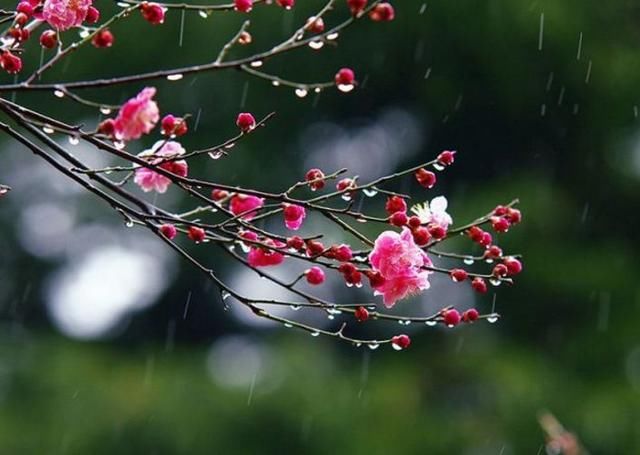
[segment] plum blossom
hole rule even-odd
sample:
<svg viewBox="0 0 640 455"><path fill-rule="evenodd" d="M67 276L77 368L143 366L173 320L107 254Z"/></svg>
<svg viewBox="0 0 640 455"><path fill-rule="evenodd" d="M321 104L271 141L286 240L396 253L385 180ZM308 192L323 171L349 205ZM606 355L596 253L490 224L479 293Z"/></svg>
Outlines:
<svg viewBox="0 0 640 455"><path fill-rule="evenodd" d="M253 195L237 194L231 198L229 208L234 215L242 215L241 218L245 220L251 220L256 215L258 210L264 206L264 199Z"/></svg>
<svg viewBox="0 0 640 455"><path fill-rule="evenodd" d="M137 139L151 131L159 120L159 110L156 102L152 99L155 95L156 89L152 87L146 87L137 96L128 100L121 108L115 120L115 135L118 140L130 140Z"/></svg>
<svg viewBox="0 0 640 455"><path fill-rule="evenodd" d="M417 204L411 207L411 211L418 216L422 224L428 224L432 223L440 226L446 230L453 221L451 216L446 211L448 204L447 198L443 196L439 196L432 199L430 203L426 202L422 204Z"/></svg>
<svg viewBox="0 0 640 455"><path fill-rule="evenodd" d="M42 18L54 28L61 31L80 26L85 19L89 9L92 5L92 0L45 0L42 11Z"/></svg>
<svg viewBox="0 0 640 455"><path fill-rule="evenodd" d="M403 228L402 234L392 231L386 231L380 234L375 242L373 250L369 256L369 261L373 270L379 273L383 279L374 286L374 295L382 295L385 306L389 308L395 305L396 301L413 295L430 287L428 277L432 273L422 268L433 265L431 261L415 242L411 232L408 228Z"/></svg>
<svg viewBox="0 0 640 455"><path fill-rule="evenodd" d="M306 216L306 209L302 206L291 204L283 204L283 210L285 226L289 229L294 230L298 230L301 226Z"/></svg>
<svg viewBox="0 0 640 455"><path fill-rule="evenodd" d="M154 190L159 193L165 193L171 182L170 178L160 174L153 170L145 167L141 167L135 170L134 182L145 192ZM154 165L160 163L167 158L173 158L183 155L185 152L184 148L177 142L173 141L159 141L154 144L152 148L141 152L138 157L147 159L151 158L149 162ZM163 163L158 166L167 171L175 174L181 177L185 177L188 172L188 163L184 160L177 160Z"/></svg>
<svg viewBox="0 0 640 455"><path fill-rule="evenodd" d="M284 256L281 252L272 250L272 249L261 247L251 247L247 257L247 261L251 267L256 267L273 266L281 264L284 260ZM263 243L269 247L280 248L286 247L285 243L276 240L266 239Z"/></svg>

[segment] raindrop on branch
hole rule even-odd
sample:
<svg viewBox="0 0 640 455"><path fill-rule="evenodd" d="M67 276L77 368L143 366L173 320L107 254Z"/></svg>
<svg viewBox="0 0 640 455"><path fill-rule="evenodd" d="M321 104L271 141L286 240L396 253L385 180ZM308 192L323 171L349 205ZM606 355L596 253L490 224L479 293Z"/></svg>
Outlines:
<svg viewBox="0 0 640 455"><path fill-rule="evenodd" d="M308 92L306 89L302 88L297 88L295 91L296 96L300 97L298 98L303 98L307 96Z"/></svg>

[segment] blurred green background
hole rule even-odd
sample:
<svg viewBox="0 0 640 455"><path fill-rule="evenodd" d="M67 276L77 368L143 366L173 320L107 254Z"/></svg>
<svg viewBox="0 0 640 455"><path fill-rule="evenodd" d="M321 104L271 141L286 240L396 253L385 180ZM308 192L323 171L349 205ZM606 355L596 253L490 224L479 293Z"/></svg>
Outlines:
<svg viewBox="0 0 640 455"><path fill-rule="evenodd" d="M391 328L391 333L410 332L414 343L408 351L365 350L281 328L255 326L232 305L225 313L219 294L193 269L139 229L127 229L109 207L77 189L7 138L2 138L1 180L15 189L0 201L0 453L319 453L403 453L542 454L544 438L536 419L541 410L551 410L594 453L627 454L640 453L640 300L637 220L640 159L638 116L640 73L640 8L635 2L465 0L456 2L395 1L396 21L382 24L364 20L341 35L337 46L303 50L265 62L263 70L298 81L326 81L342 66L354 67L361 86L349 95L330 90L300 99L290 90L231 71L157 82L161 110L198 116L197 129L181 141L189 150L216 143L234 134L236 112L278 113L267 127L235 147L227 159L192 163L192 174L228 183L280 191L299 178L309 166L320 165L328 171L343 166L369 178L423 162L444 148L458 149L458 159L429 196L446 193L454 220L464 222L518 196L525 222L500 239L501 246L524 255L525 271L513 287L495 289L500 322L446 330L415 326ZM245 18L231 12L204 18L187 13L180 47L180 13L171 10L163 27L152 27L136 16L113 28L117 43L109 50L80 50L46 80L71 80L118 75L209 61ZM253 45L233 51L234 57L271 46L317 10L322 2L302 1L290 12L274 6L255 9L252 20ZM98 113L49 94L16 94L16 101L72 121L95 125ZM434 309L449 299L490 312L494 292L478 298L438 278L442 283L418 298ZM249 291L256 281L230 267L219 250L197 251L224 271L223 275ZM121 102L139 91L140 85L82 92L96 100ZM107 264L140 278L134 284L108 269L97 280L86 275ZM172 190L164 198L169 209L193 206ZM104 158L80 147L71 150L96 165L108 163ZM32 42L25 57L28 71L37 64L39 51ZM386 330L374 322L356 333L373 338ZM398 188L424 198L424 192L406 182ZM115 8L110 2L97 1L105 17ZM329 25L346 12L342 9L326 19Z"/></svg>

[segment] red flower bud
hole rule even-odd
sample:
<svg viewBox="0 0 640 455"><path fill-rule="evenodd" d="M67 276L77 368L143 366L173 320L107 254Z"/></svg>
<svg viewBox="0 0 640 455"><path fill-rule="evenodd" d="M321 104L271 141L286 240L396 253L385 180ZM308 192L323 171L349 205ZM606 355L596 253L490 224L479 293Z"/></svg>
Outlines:
<svg viewBox="0 0 640 455"><path fill-rule="evenodd" d="M313 168L308 171L305 176L305 181L310 182L309 185L312 191L320 190L325 187L325 182L324 178L325 176L321 169Z"/></svg>
<svg viewBox="0 0 640 455"><path fill-rule="evenodd" d="M488 287L484 279L480 277L477 277L472 280L472 288L476 291L480 293L485 293L488 291Z"/></svg>
<svg viewBox="0 0 640 455"><path fill-rule="evenodd" d="M432 237L432 235L427 228L423 227L419 227L411 231L415 242L419 246L424 246L428 244Z"/></svg>
<svg viewBox="0 0 640 455"><path fill-rule="evenodd" d="M317 285L322 284L325 280L325 274L323 270L319 267L313 266L305 272L305 276L308 283L312 285Z"/></svg>
<svg viewBox="0 0 640 455"><path fill-rule="evenodd" d="M396 196L392 196L387 199L385 206L385 209L389 215L398 212L407 212L407 205L405 201L402 197Z"/></svg>
<svg viewBox="0 0 640 455"><path fill-rule="evenodd" d="M396 212L391 215L389 219L390 224L395 225L393 226L401 227L406 225L408 221L408 218L405 212Z"/></svg>
<svg viewBox="0 0 640 455"><path fill-rule="evenodd" d="M163 224L159 229L162 234L166 237L171 240L175 238L177 234L177 230L175 226L172 224Z"/></svg>
<svg viewBox="0 0 640 455"><path fill-rule="evenodd" d="M452 269L450 273L451 276L454 282L461 282L466 280L468 276L468 273L463 269Z"/></svg>
<svg viewBox="0 0 640 455"><path fill-rule="evenodd" d="M85 20L88 24L93 24L97 23L100 17L100 13L98 9L92 6L90 6L88 10L86 15Z"/></svg>
<svg viewBox="0 0 640 455"><path fill-rule="evenodd" d="M455 157L455 151L443 151L438 155L437 160L439 164L446 166L453 164Z"/></svg>
<svg viewBox="0 0 640 455"><path fill-rule="evenodd" d="M112 46L114 42L114 37L112 33L107 29L102 29L93 37L92 42L93 46L97 48L108 48Z"/></svg>
<svg viewBox="0 0 640 455"><path fill-rule="evenodd" d="M188 230L188 237L193 241L196 243L199 243L205 240L206 236L204 229L195 226L191 226Z"/></svg>
<svg viewBox="0 0 640 455"><path fill-rule="evenodd" d="M378 4L370 11L369 15L370 19L377 22L384 21L392 21L395 17L395 12L393 6L389 3L383 2Z"/></svg>
<svg viewBox="0 0 640 455"><path fill-rule="evenodd" d="M236 124L241 131L245 133L249 132L256 126L256 122L254 116L250 113L239 113L237 117Z"/></svg>
<svg viewBox="0 0 640 455"><path fill-rule="evenodd" d="M402 334L393 337L391 343L392 343L392 347L397 350L400 350L408 348L411 343L411 340L409 336L404 334Z"/></svg>
<svg viewBox="0 0 640 455"><path fill-rule="evenodd" d="M437 180L436 174L423 168L421 168L416 171L415 176L419 184L428 189L432 188L435 184Z"/></svg>
<svg viewBox="0 0 640 455"><path fill-rule="evenodd" d="M354 317L360 322L364 322L369 319L369 313L367 309L364 307L360 306L359 305L354 312Z"/></svg>
<svg viewBox="0 0 640 455"><path fill-rule="evenodd" d="M508 257L504 259L503 263L506 267L508 271L507 275L515 275L521 273L521 272L523 268L521 261L515 258L511 257Z"/></svg>
<svg viewBox="0 0 640 455"><path fill-rule="evenodd" d="M140 7L141 14L145 20L154 25L158 25L164 23L165 13L165 9L157 3L143 2Z"/></svg>
<svg viewBox="0 0 640 455"><path fill-rule="evenodd" d="M56 46L58 41L56 32L52 30L46 30L41 34L40 38L40 42L41 46L48 49L52 49Z"/></svg>
<svg viewBox="0 0 640 455"><path fill-rule="evenodd" d="M451 309L444 312L443 317L444 322L446 325L451 327L459 324L461 320L461 316L459 312L455 309Z"/></svg>
<svg viewBox="0 0 640 455"><path fill-rule="evenodd" d="M465 311L462 316L462 320L465 322L470 323L475 322L479 317L479 313L475 308L471 308L471 309Z"/></svg>

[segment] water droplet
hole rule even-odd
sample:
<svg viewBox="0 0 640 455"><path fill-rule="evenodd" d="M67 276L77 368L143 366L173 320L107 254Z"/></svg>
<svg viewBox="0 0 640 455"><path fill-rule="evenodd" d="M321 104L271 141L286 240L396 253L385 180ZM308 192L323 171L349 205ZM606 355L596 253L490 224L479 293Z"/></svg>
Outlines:
<svg viewBox="0 0 640 455"><path fill-rule="evenodd" d="M227 300L231 295L228 291L224 290L222 291L221 292L221 297L223 301Z"/></svg>
<svg viewBox="0 0 640 455"><path fill-rule="evenodd" d="M297 88L295 91L296 96L303 98L307 96L308 92L306 89L302 88Z"/></svg>
<svg viewBox="0 0 640 455"><path fill-rule="evenodd" d="M377 342L370 342L368 345L369 349L374 350L378 349L379 345Z"/></svg>
<svg viewBox="0 0 640 455"><path fill-rule="evenodd" d="M301 306L299 305L290 305L291 310L296 311L300 310L301 308Z"/></svg>
<svg viewBox="0 0 640 455"><path fill-rule="evenodd" d="M55 90L54 93L55 96L59 98L63 98L65 95L65 93L63 91L59 90Z"/></svg>
<svg viewBox="0 0 640 455"><path fill-rule="evenodd" d="M357 218L356 221L361 223L365 223L368 221L364 218Z"/></svg>
<svg viewBox="0 0 640 455"><path fill-rule="evenodd" d="M198 15L204 19L206 19L210 16L209 15L206 11L202 10L200 10L198 14L200 14Z"/></svg>
<svg viewBox="0 0 640 455"><path fill-rule="evenodd" d="M445 168L446 167L438 163L435 163L433 166L435 170L440 171L444 170Z"/></svg>
<svg viewBox="0 0 640 455"><path fill-rule="evenodd" d="M501 280L497 278L492 278L488 281L494 286L500 286L501 282Z"/></svg>
<svg viewBox="0 0 640 455"><path fill-rule="evenodd" d="M485 262L488 264L490 264L494 262L495 261L491 258L487 258L486 260L485 258Z"/></svg>
<svg viewBox="0 0 640 455"><path fill-rule="evenodd" d="M363 283L361 282L359 282L355 284L356 289L357 288L361 288L363 287Z"/></svg>
<svg viewBox="0 0 640 455"><path fill-rule="evenodd" d="M294 326L290 323L284 323L284 327L288 328L292 328Z"/></svg>
<svg viewBox="0 0 640 455"><path fill-rule="evenodd" d="M125 148L126 145L125 142L121 141L118 141L114 143L114 147L117 149L121 150Z"/></svg>
<svg viewBox="0 0 640 455"><path fill-rule="evenodd" d="M355 342L354 345L356 347L360 347L362 346L362 342Z"/></svg>
<svg viewBox="0 0 640 455"><path fill-rule="evenodd" d="M334 320L335 318L336 317L332 314L328 314L328 316L327 316L329 320Z"/></svg>
<svg viewBox="0 0 640 455"><path fill-rule="evenodd" d="M124 8L128 8L130 5L127 3L123 2L119 2L116 4L120 7Z"/></svg>
<svg viewBox="0 0 640 455"><path fill-rule="evenodd" d="M229 251L233 251L231 252L235 251L235 245L231 245L228 247Z"/></svg>
<svg viewBox="0 0 640 455"><path fill-rule="evenodd" d="M345 282L346 286L350 288L353 287L353 283L349 282Z"/></svg>
<svg viewBox="0 0 640 455"><path fill-rule="evenodd" d="M309 334L313 337L318 337L320 334L320 332L316 331L312 332Z"/></svg>
<svg viewBox="0 0 640 455"><path fill-rule="evenodd" d="M338 90L343 91L341 92L347 93L351 91L355 88L354 84L338 84L337 86Z"/></svg>
<svg viewBox="0 0 640 455"><path fill-rule="evenodd" d="M110 108L106 107L102 106L104 107L100 107L100 112L104 115L108 115L113 111Z"/></svg>
<svg viewBox="0 0 640 455"><path fill-rule="evenodd" d="M473 257L469 256L468 256L463 259L464 264L469 265L473 265L474 263L474 261Z"/></svg>
<svg viewBox="0 0 640 455"><path fill-rule="evenodd" d="M314 92L318 94L321 93L322 89L321 87L316 87L314 90Z"/></svg>
<svg viewBox="0 0 640 455"><path fill-rule="evenodd" d="M393 349L397 351L401 351L402 349L402 347L401 346L397 344L392 342L391 344Z"/></svg>
<svg viewBox="0 0 640 455"><path fill-rule="evenodd" d="M341 198L346 201L351 201L352 197L350 193L345 193L341 195Z"/></svg>
<svg viewBox="0 0 640 455"><path fill-rule="evenodd" d="M84 39L90 35L90 33L87 29L83 29L79 31L79 36Z"/></svg>
<svg viewBox="0 0 640 455"><path fill-rule="evenodd" d="M250 249L250 246L249 246L243 242L239 242L241 249L244 253L249 253Z"/></svg>
<svg viewBox="0 0 640 455"><path fill-rule="evenodd" d="M208 155L211 159L216 160L221 158L224 154L225 153L221 150L214 150L216 151L209 152Z"/></svg>
<svg viewBox="0 0 640 455"><path fill-rule="evenodd" d="M167 76L167 80L172 81L177 81L183 78L183 74L173 74Z"/></svg>
<svg viewBox="0 0 640 455"><path fill-rule="evenodd" d="M493 316L489 316L491 317L487 317L487 322L492 323L492 324L496 322L497 322L498 318L499 317Z"/></svg>
<svg viewBox="0 0 640 455"><path fill-rule="evenodd" d="M320 49L324 46L324 42L320 40L315 40L317 41L312 41L308 43L309 47L315 50L319 50Z"/></svg>
<svg viewBox="0 0 640 455"><path fill-rule="evenodd" d="M339 33L337 32L335 32L328 35L327 35L326 39L329 40L335 40L339 37Z"/></svg>
<svg viewBox="0 0 640 455"><path fill-rule="evenodd" d="M134 226L134 224L133 220L129 219L127 219L125 223L125 226L129 228Z"/></svg>
<svg viewBox="0 0 640 455"><path fill-rule="evenodd" d="M371 188L366 188L362 190L366 197L373 197L377 195L378 193L379 192L375 189Z"/></svg>
<svg viewBox="0 0 640 455"><path fill-rule="evenodd" d="M79 144L79 140L78 137L74 136L70 136L68 139L69 143L72 145L77 145Z"/></svg>
<svg viewBox="0 0 640 455"><path fill-rule="evenodd" d="M424 323L428 326L432 327L436 325L437 323L437 321L433 320L424 321L426 322Z"/></svg>
<svg viewBox="0 0 640 455"><path fill-rule="evenodd" d="M250 63L251 68L252 67L257 68L262 66L263 64L264 63L260 60L256 60Z"/></svg>
<svg viewBox="0 0 640 455"><path fill-rule="evenodd" d="M52 127L48 125L44 125L43 128L42 128L45 133L49 134L53 134L55 130Z"/></svg>
<svg viewBox="0 0 640 455"><path fill-rule="evenodd" d="M280 82L277 80L273 80L272 83L273 86L276 87L280 86Z"/></svg>

